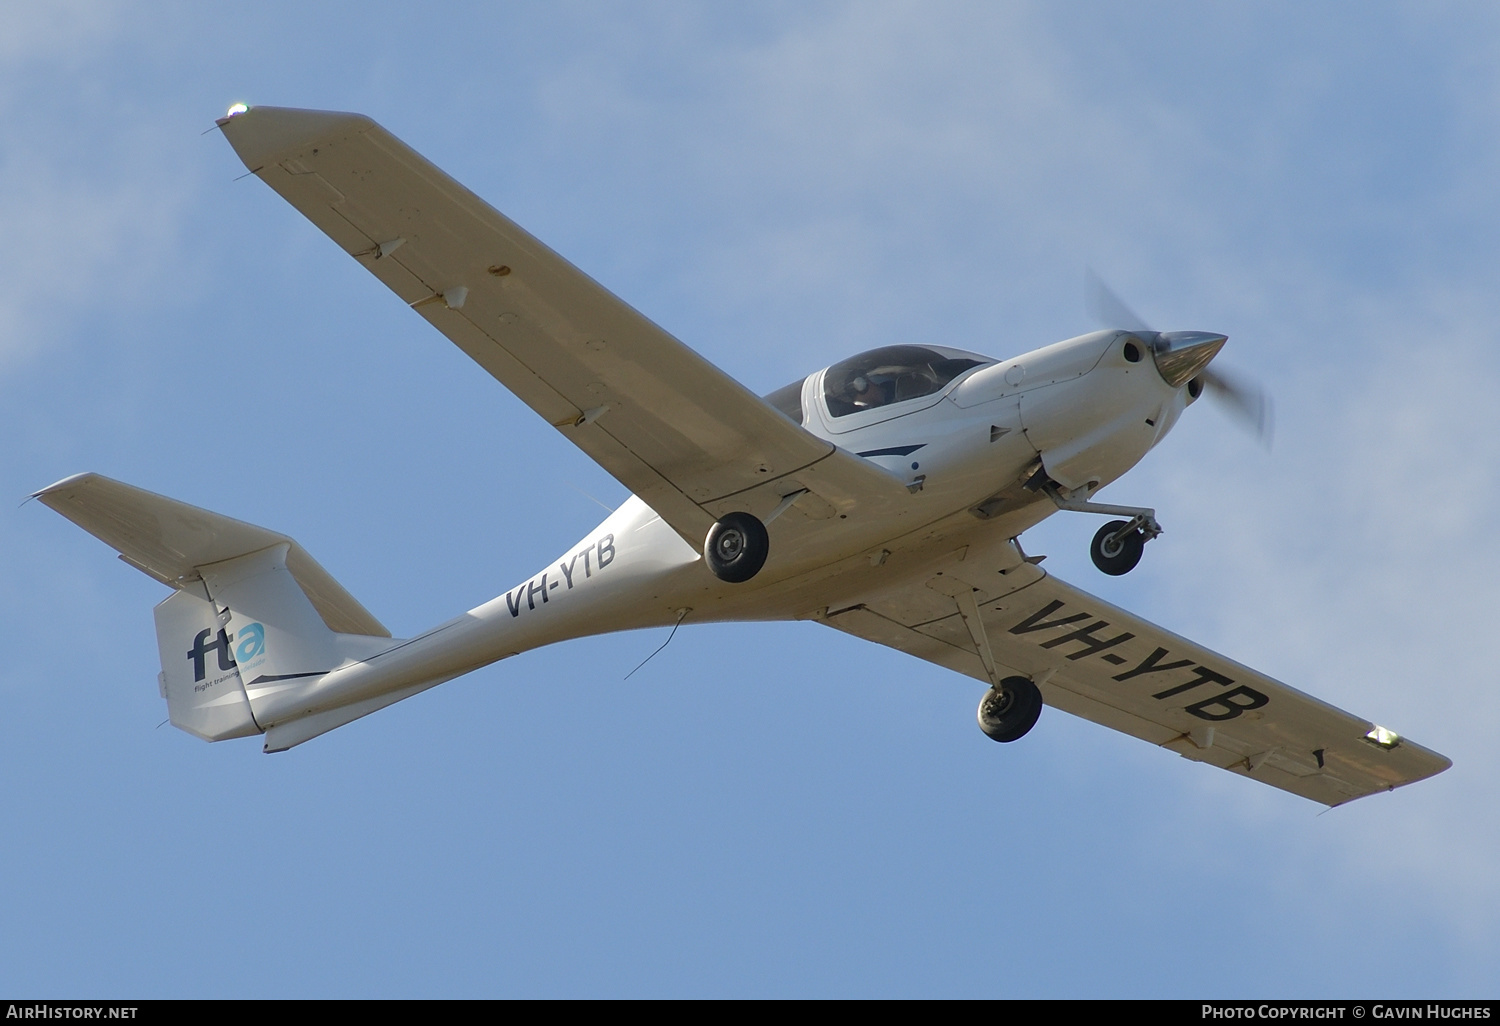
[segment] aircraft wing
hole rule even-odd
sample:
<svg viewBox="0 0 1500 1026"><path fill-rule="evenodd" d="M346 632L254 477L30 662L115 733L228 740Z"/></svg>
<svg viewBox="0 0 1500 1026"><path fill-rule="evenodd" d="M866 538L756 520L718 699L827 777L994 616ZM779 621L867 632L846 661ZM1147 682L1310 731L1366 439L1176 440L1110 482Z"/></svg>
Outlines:
<svg viewBox="0 0 1500 1026"><path fill-rule="evenodd" d="M828 502L809 504L825 519L865 496L899 502L906 494L899 481L881 469L812 436L639 313L371 120L359 114L258 107L218 121L228 141L249 168L456 345L643 500L696 549L717 517L733 507L766 514L786 494L808 487Z"/></svg>
<svg viewBox="0 0 1500 1026"><path fill-rule="evenodd" d="M999 673L1029 676L1038 683L1047 704L1172 750L1191 760L1208 763L1330 806L1427 778L1452 765L1446 758L1163 629L1025 564L1007 573L1005 584L972 589ZM976 638L962 621L951 577L934 579L921 597L885 595L826 616L828 625L988 682Z"/></svg>

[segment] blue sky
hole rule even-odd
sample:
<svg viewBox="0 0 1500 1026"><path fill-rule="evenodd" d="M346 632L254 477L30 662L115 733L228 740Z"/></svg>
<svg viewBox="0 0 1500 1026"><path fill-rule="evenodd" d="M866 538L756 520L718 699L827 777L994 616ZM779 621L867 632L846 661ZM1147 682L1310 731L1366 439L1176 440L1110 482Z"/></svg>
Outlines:
<svg viewBox="0 0 1500 1026"><path fill-rule="evenodd" d="M75 3L26 4L0 23L0 479L15 499L0 531L0 991L38 995L418 996L443 995L1494 996L1500 935L1494 639L1500 294L1500 18L1486 5L740 4L360 5ZM400 636L498 595L587 532L623 490L413 314L238 164L211 120L236 101L367 112L729 373L764 392L860 349L914 340L1010 355L1091 329L1081 293L1092 265L1154 325L1227 332L1226 364L1259 377L1277 396L1277 439L1268 454L1204 404L1106 498L1156 506L1168 531L1129 578L1103 579L1085 558L1092 518L1057 516L1024 539L1056 575L1438 750L1456 762L1441 778L1330 811L1052 711L1020 745L994 746L973 725L976 683L809 623L686 628L646 669L621 681L665 633L594 638L505 661L273 758L251 740L209 746L165 726L150 609L164 590L25 494L88 469L292 534Z"/></svg>

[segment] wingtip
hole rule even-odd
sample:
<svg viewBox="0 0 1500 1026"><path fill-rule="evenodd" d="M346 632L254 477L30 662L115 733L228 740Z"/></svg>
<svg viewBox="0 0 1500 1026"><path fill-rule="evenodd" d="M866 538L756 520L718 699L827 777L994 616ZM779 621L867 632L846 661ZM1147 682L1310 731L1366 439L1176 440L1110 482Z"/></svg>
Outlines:
<svg viewBox="0 0 1500 1026"><path fill-rule="evenodd" d="M244 110L234 109L215 121L248 169L255 170L308 150L321 141L366 131L376 124L372 119L357 113L264 106L245 107L237 103Z"/></svg>
<svg viewBox="0 0 1500 1026"><path fill-rule="evenodd" d="M50 485L31 493L30 498L42 499L48 495L73 488L102 476L93 472L84 472L68 476Z"/></svg>

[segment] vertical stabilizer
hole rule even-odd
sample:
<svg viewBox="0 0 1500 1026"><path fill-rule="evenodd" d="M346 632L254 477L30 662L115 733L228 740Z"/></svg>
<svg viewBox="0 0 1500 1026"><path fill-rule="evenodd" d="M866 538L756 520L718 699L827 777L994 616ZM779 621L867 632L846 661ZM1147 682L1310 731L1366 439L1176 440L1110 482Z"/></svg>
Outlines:
<svg viewBox="0 0 1500 1026"><path fill-rule="evenodd" d="M177 591L154 608L162 671L160 680L172 725L211 742L259 733L231 650L232 640L201 582Z"/></svg>

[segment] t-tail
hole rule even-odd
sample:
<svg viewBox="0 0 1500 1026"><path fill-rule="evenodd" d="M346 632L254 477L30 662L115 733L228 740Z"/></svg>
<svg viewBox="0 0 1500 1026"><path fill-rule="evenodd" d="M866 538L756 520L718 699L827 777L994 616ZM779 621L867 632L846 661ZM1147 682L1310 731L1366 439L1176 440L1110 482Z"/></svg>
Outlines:
<svg viewBox="0 0 1500 1026"><path fill-rule="evenodd" d="M93 474L73 476L36 493L36 498L116 549L122 560L175 590L154 609L162 671L158 678L172 724L209 742L266 733L266 751L284 750L414 693L422 688L404 689L368 700L282 722L269 722L266 714L288 690L299 689L346 663L370 658L399 644L398 640L295 542L286 536Z"/></svg>

